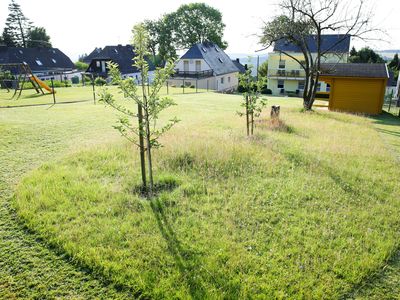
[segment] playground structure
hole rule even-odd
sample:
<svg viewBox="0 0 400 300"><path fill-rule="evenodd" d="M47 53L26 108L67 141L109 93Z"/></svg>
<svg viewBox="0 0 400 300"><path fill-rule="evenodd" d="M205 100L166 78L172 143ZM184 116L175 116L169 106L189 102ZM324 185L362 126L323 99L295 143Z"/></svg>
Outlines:
<svg viewBox="0 0 400 300"><path fill-rule="evenodd" d="M17 94L17 100L21 95L23 90L26 82L30 82L37 93L44 93L43 89L54 95L55 93L54 88L49 87L46 83L33 74L28 64L24 63L17 63L15 64L0 64L0 73L7 74L1 81L0 84L1 88L5 88L8 92L12 89L14 89L14 93L11 99L13 99Z"/></svg>

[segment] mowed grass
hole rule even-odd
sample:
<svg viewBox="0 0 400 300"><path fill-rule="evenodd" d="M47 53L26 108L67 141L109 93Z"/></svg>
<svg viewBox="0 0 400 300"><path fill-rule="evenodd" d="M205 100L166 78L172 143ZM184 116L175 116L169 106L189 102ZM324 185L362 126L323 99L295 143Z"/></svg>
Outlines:
<svg viewBox="0 0 400 300"><path fill-rule="evenodd" d="M16 97L18 96L13 97L14 93L14 89L8 92L4 89L0 89L0 107L16 107L33 106L49 104L53 104L54 102L53 95L44 90L45 94L38 93L33 89L23 90L20 98ZM87 86L83 87L79 86L74 86L66 88L55 88L56 92L55 96L57 104L63 104L73 102L91 102L98 101L97 93L103 88L99 86L95 86L94 91L95 97L93 94L93 90L92 86ZM178 87L165 86L160 91L160 95L181 95L185 94L188 95L196 93L196 88L190 88L186 87L185 89ZM112 91L117 92L117 86L107 86ZM203 93L207 92L206 90L198 89L197 93ZM17 96L19 94L18 90Z"/></svg>
<svg viewBox="0 0 400 300"><path fill-rule="evenodd" d="M98 146L95 135L104 136L102 130L93 131L69 142L87 146L93 141L93 147L46 164L34 171L19 184L13 204L28 227L55 247L95 273L144 297L157 298L339 298L349 293L383 265L397 249L400 233L399 183L395 179L398 173L395 159L374 127L374 120L358 116L321 111L310 113L300 112L301 102L296 99L271 98L268 105L281 104L282 118L290 129L284 132L268 130L265 126L256 127L256 135L250 139L245 137L244 120L234 113L239 109L240 96L205 94L176 96L177 106L167 111L164 118L177 115L182 121L162 139L165 147L155 153L155 169L159 192L151 201L140 197L138 190L140 179L137 151L130 145L120 142ZM80 104L80 115L90 114L90 104ZM104 108L104 118L110 123L112 112ZM67 130L71 124L64 124Z"/></svg>

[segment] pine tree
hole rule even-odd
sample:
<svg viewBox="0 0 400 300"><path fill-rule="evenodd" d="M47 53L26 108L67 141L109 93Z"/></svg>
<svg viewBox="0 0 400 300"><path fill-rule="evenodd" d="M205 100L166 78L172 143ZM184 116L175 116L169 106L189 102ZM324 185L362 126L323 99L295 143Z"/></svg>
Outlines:
<svg viewBox="0 0 400 300"><path fill-rule="evenodd" d="M3 33L3 39L7 47L27 47L27 41L29 32L32 27L32 23L23 13L19 4L14 1L16 0L12 0L8 7L9 11L9 14L6 20L5 27Z"/></svg>

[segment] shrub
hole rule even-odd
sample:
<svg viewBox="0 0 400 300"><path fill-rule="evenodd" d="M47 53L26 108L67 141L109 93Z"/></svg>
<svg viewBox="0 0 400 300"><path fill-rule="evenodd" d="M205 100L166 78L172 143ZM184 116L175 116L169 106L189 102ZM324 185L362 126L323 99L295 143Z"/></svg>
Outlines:
<svg viewBox="0 0 400 300"><path fill-rule="evenodd" d="M94 85L101 86L106 85L106 81L105 79L101 77L97 77L94 82L96 84Z"/></svg>
<svg viewBox="0 0 400 300"><path fill-rule="evenodd" d="M195 87L195 85L191 85L190 88L194 89Z"/></svg>
<svg viewBox="0 0 400 300"><path fill-rule="evenodd" d="M71 78L72 85L73 84L79 84L79 80L80 81L78 76L75 76Z"/></svg>

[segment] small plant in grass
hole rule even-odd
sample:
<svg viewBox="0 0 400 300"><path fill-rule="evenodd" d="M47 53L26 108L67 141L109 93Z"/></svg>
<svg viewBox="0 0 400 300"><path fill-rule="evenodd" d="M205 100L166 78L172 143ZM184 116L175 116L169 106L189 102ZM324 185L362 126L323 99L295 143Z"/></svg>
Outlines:
<svg viewBox="0 0 400 300"><path fill-rule="evenodd" d="M241 105L245 110L245 112L237 112L241 116L246 116L246 122L247 136L253 135L254 129L254 119L260 116L262 109L266 106L267 102L265 98L261 98L261 93L263 88L265 84L265 79L261 78L255 81L252 75L252 66L250 66L247 71L239 76L239 86L241 87L244 101Z"/></svg>
<svg viewBox="0 0 400 300"><path fill-rule="evenodd" d="M102 86L107 84L105 83L107 83L105 79L101 77L97 77L94 81L94 82L96 86Z"/></svg>
<svg viewBox="0 0 400 300"><path fill-rule="evenodd" d="M173 61L168 61L164 68L157 68L153 81L148 90L146 82L149 82L149 67L147 59L149 55L149 35L142 23L135 25L132 31L133 35L133 44L136 54L133 65L140 71L140 84L136 84L135 80L131 78L123 79L116 63L108 63L109 73L112 78L112 82L117 85L126 100L130 100L137 104L137 113L116 102L112 94L105 88L100 93L101 101L120 112L121 114L115 127L122 135L139 148L140 155L143 190L151 197L153 193L154 186L152 160L152 149L162 147L159 138L179 121L176 117L170 119L167 123L162 126L157 126L159 115L162 111L175 104L171 98L159 96L159 92L174 71L174 65ZM136 127L133 123L133 118L137 118L138 124ZM147 175L146 172L146 161L147 163Z"/></svg>

